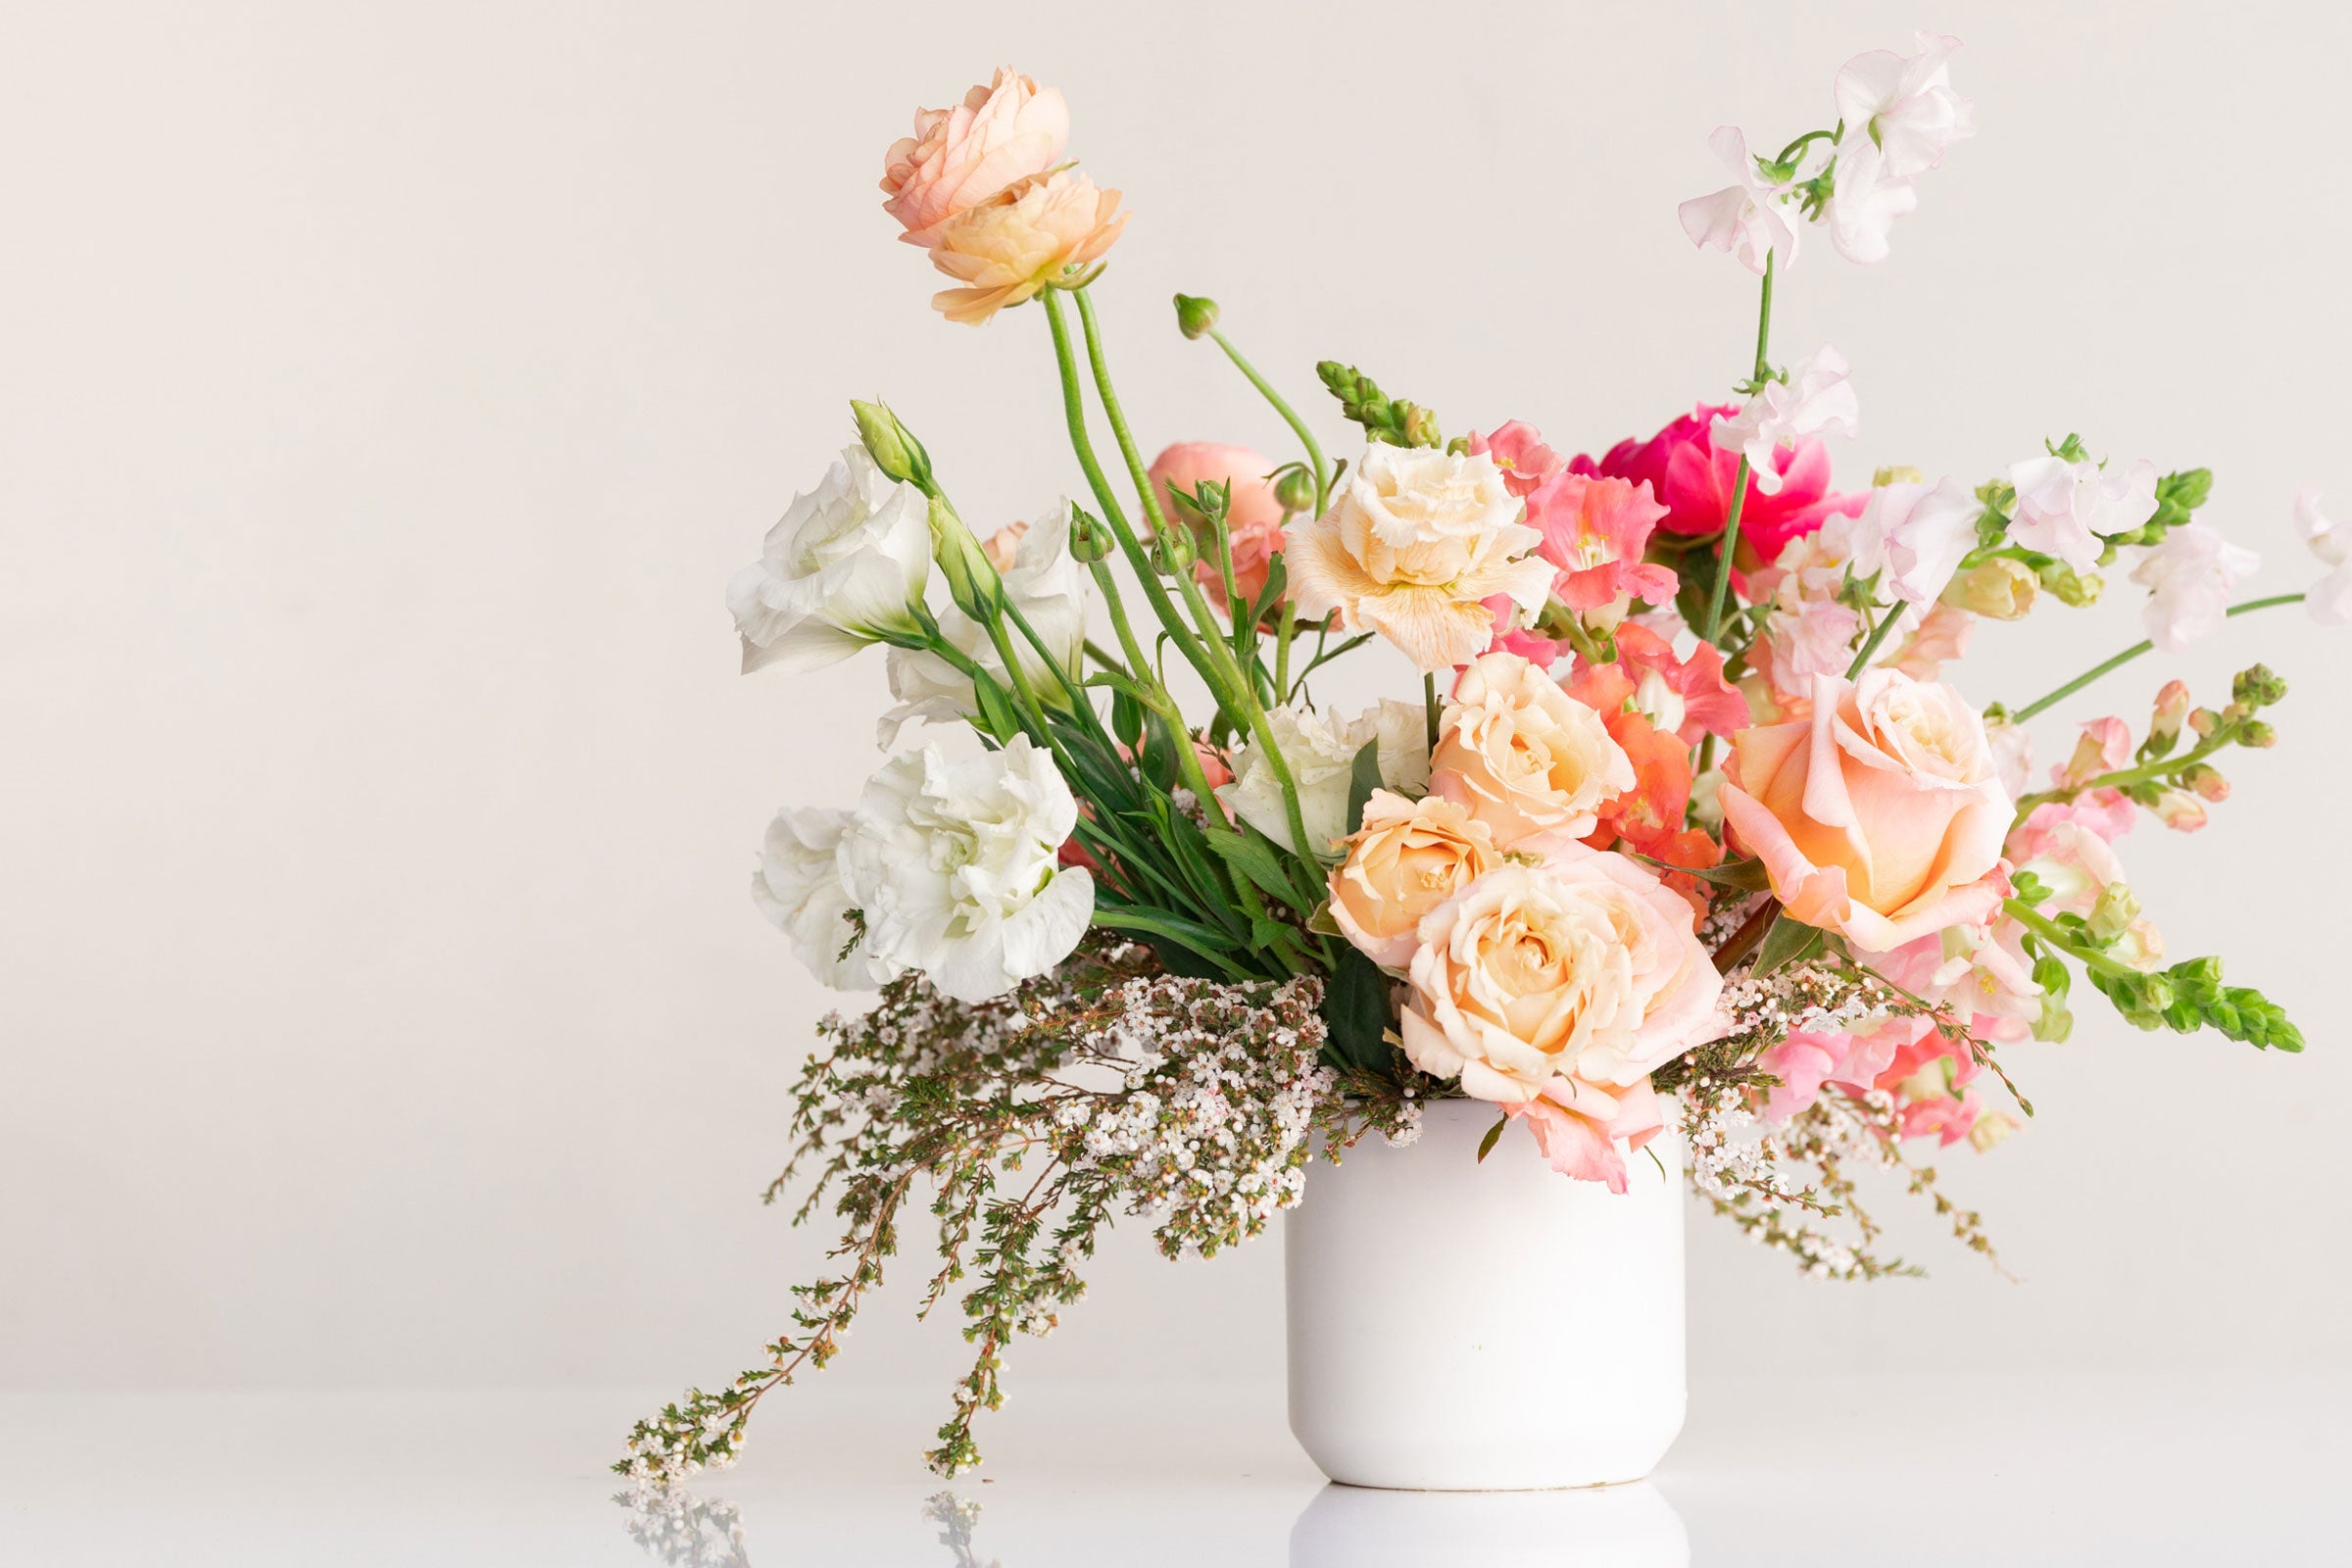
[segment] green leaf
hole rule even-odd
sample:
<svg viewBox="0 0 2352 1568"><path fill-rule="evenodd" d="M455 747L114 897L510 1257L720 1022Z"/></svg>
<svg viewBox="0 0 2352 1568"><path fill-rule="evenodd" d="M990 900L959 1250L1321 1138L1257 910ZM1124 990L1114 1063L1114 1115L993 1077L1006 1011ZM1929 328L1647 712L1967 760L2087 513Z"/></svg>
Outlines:
<svg viewBox="0 0 2352 1568"><path fill-rule="evenodd" d="M1272 842L1246 827L1241 831L1210 827L1203 830L1209 848L1237 873L1245 876L1268 896L1290 907L1304 909L1298 889L1292 884Z"/></svg>
<svg viewBox="0 0 2352 1568"><path fill-rule="evenodd" d="M1631 858L1661 871L1685 872L1716 886L1748 893L1764 891L1770 887L1769 876L1761 858L1750 858L1705 868L1684 867L1646 856L1635 854Z"/></svg>
<svg viewBox="0 0 2352 1568"><path fill-rule="evenodd" d="M1482 1164L1496 1145L1510 1118L1506 1115L1498 1118L1483 1137L1477 1152L1477 1162Z"/></svg>
<svg viewBox="0 0 2352 1568"><path fill-rule="evenodd" d="M1091 916L1091 924L1145 935L1165 965L1177 974L1204 978L1241 978L1249 972L1237 961L1238 952L1222 935L1205 926L1162 910L1135 905L1113 905L1098 902Z"/></svg>
<svg viewBox="0 0 2352 1568"><path fill-rule="evenodd" d="M1360 1071L1383 1074L1391 1063L1391 1051L1384 1035L1390 1024L1389 978L1358 949L1346 948L1326 989L1323 1013L1332 1047L1343 1061Z"/></svg>
<svg viewBox="0 0 2352 1568"><path fill-rule="evenodd" d="M1783 912L1768 930L1758 949L1753 971L1759 977L1769 975L1788 965L1816 956L1824 951L1827 934L1821 929L1805 924Z"/></svg>
<svg viewBox="0 0 2352 1568"><path fill-rule="evenodd" d="M1014 710L1007 696L995 681L984 676L975 681L975 690L982 717L990 734L1000 742L1007 742L1014 736L1023 732L1023 727Z"/></svg>
<svg viewBox="0 0 2352 1568"><path fill-rule="evenodd" d="M1384 786L1380 770L1377 740L1365 742L1352 759L1350 787L1347 817L1347 831L1350 836L1359 830L1365 806L1374 791Z"/></svg>

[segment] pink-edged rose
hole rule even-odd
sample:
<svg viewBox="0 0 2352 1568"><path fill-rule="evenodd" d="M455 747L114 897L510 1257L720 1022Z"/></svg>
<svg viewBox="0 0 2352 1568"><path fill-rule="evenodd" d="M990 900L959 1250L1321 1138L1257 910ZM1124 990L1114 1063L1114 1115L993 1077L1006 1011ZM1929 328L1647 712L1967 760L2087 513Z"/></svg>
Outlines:
<svg viewBox="0 0 2352 1568"><path fill-rule="evenodd" d="M1740 405L1699 405L1650 437L1622 440L1598 460L1581 457L1572 462L1574 469L1649 484L1654 498L1668 510L1657 525L1670 533L1698 537L1721 532L1728 514L1740 461L1739 452L1714 445L1710 427L1717 418L1731 418L1741 413ZM1774 561L1788 540L1814 530L1828 515L1859 514L1869 494L1838 495L1831 492L1832 462L1825 444L1815 437L1774 450L1771 466L1779 484L1771 494L1752 484L1741 510L1741 536L1763 563Z"/></svg>
<svg viewBox="0 0 2352 1568"><path fill-rule="evenodd" d="M1874 667L1855 682L1825 674L1813 677L1806 719L1747 729L1733 738L1730 776L1718 794L1727 826L1766 866L1773 892L1796 919L1841 933L1866 950L1886 951L1946 926L1983 921L2002 897L1995 877L2012 805L1996 774L1981 716L1949 686L1919 682L1896 670Z"/></svg>
<svg viewBox="0 0 2352 1568"><path fill-rule="evenodd" d="M1690 906L1627 857L1570 844L1534 864L1513 861L1489 871L1421 919L1399 1029L1405 1051L1416 1066L1436 1076L1458 1079L1465 1094L1503 1104L1532 1102L1558 1079L1573 1078L1609 1093L1638 1084L1653 1069L1721 1031L1716 1004L1723 983L1697 935Z"/></svg>
<svg viewBox="0 0 2352 1568"><path fill-rule="evenodd" d="M905 242L927 248L935 244L948 221L1019 180L1047 172L1061 162L1069 128L1067 107L1058 89L1039 88L1035 81L1007 67L1000 67L990 84L972 87L955 109L916 111L913 136L899 139L887 152L881 189L886 193L885 211L903 224Z"/></svg>
<svg viewBox="0 0 2352 1568"><path fill-rule="evenodd" d="M1192 493L1203 480L1230 485L1227 524L1237 591L1246 605L1254 604L1265 585L1272 556L1283 548L1283 509L1275 493L1272 461L1248 447L1210 442L1181 442L1165 448L1152 464L1150 477L1161 507L1173 523L1185 515L1170 497L1174 489ZM1222 569L1213 557L1212 542L1203 538L1194 573L1220 610L1228 606Z"/></svg>

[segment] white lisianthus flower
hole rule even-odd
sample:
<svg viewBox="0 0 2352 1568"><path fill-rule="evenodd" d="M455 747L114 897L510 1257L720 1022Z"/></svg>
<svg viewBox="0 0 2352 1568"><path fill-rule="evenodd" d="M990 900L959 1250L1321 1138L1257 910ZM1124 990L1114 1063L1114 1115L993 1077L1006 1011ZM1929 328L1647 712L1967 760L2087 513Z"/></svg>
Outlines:
<svg viewBox="0 0 2352 1568"><path fill-rule="evenodd" d="M1893 220L1916 210L1918 194L1909 180L1890 175L1883 151L1866 138L1856 138L1838 151L1831 196L1825 214L1835 248L1850 262L1869 265L1885 260L1889 250L1888 236Z"/></svg>
<svg viewBox="0 0 2352 1568"><path fill-rule="evenodd" d="M1065 499L1035 523L1014 521L982 543L982 550L1000 574L1006 601L1021 612L1066 672L1078 668L1092 590L1089 570L1069 553L1071 504ZM972 681L936 653L893 647L886 656L890 689L900 703L879 721L879 745L886 750L894 745L901 728L908 720L953 721L978 711ZM986 629L952 604L936 616L943 637L981 667L1002 679L1004 662ZM1054 701L1059 688L1042 655L1008 619L1005 629L1024 675L1044 699Z"/></svg>
<svg viewBox="0 0 2352 1568"><path fill-rule="evenodd" d="M1332 843L1346 836L1354 757L1367 744L1375 741L1383 787L1414 796L1425 791L1430 775L1425 710L1419 705L1388 699L1353 719L1343 721L1305 707L1286 706L1268 710L1266 724L1295 782L1311 854L1325 860L1338 858ZM1253 744L1242 747L1233 758L1234 781L1215 789L1220 804L1283 848L1296 852L1281 785L1261 749Z"/></svg>
<svg viewBox="0 0 2352 1568"><path fill-rule="evenodd" d="M1772 458L1776 450L1814 435L1838 434L1851 437L1858 427L1858 402L1848 378L1850 367L1837 349L1824 345L1808 362L1792 370L1788 380L1767 382L1735 416L1716 416L1710 430L1715 447L1743 452L1750 464L1750 483L1759 493L1772 494L1779 490L1783 478Z"/></svg>
<svg viewBox="0 0 2352 1568"><path fill-rule="evenodd" d="M2340 625L2352 620L2352 539L2321 511L2321 492L2315 487L2306 487L2298 493L2294 509L2295 527L2315 555L2333 570L2306 594L2306 609L2312 618L2322 625Z"/></svg>
<svg viewBox="0 0 2352 1568"><path fill-rule="evenodd" d="M1021 735L1001 751L951 764L934 746L891 760L867 783L839 852L844 883L866 922L865 949L878 959L922 972L942 994L969 1004L1002 995L1022 980L1050 971L1073 951L1088 926L1094 902L1092 877L1083 867L1059 865L1056 855L1076 825L1078 806L1050 757Z"/></svg>
<svg viewBox="0 0 2352 1568"><path fill-rule="evenodd" d="M804 808L779 811L766 830L760 859L752 879L753 901L764 916L787 936L797 956L823 984L838 990L871 990L898 974L898 966L873 956L862 941L851 948L854 930L847 917L856 906L840 876L838 850L853 816L846 810Z"/></svg>
<svg viewBox="0 0 2352 1568"><path fill-rule="evenodd" d="M1678 209L1679 220L1694 246L1722 250L1758 274L1764 272L1767 255L1776 256L1782 270L1793 264L1798 249L1798 230L1788 185L1765 181L1738 126L1718 126L1709 139L1709 147L1734 173L1737 183L1711 194L1683 202Z"/></svg>
<svg viewBox="0 0 2352 1568"><path fill-rule="evenodd" d="M2102 551L2102 537L2130 532L2144 524L2158 509L2154 464L2142 459L2111 473L2089 459L2074 462L2050 454L2012 465L2009 477L2017 497L2009 536L2029 549L2055 557L2078 573L2094 567Z"/></svg>
<svg viewBox="0 0 2352 1568"><path fill-rule="evenodd" d="M1888 590L1897 599L1912 605L1932 605L1949 583L1963 559L1977 544L1977 522L1986 509L1965 482L1948 476L1935 485L1900 481L1874 489L1860 516L1879 531Z"/></svg>
<svg viewBox="0 0 2352 1568"><path fill-rule="evenodd" d="M2261 564L2258 554L2230 543L2210 527L2193 521L2172 526L2159 544L2144 551L2130 576L2151 592L2142 615L2151 639L2159 649L2174 653L2221 628L2232 591Z"/></svg>
<svg viewBox="0 0 2352 1568"><path fill-rule="evenodd" d="M728 587L728 603L743 640L745 672L773 664L802 670L836 662L889 632L912 632L918 624L910 607L920 604L931 559L928 500L914 485L890 480L861 445L851 445L814 490L798 496L765 537L761 559L736 572Z"/></svg>
<svg viewBox="0 0 2352 1568"><path fill-rule="evenodd" d="M1849 136L1859 131L1882 152L1886 175L1902 180L1938 166L1949 144L1974 135L1973 103L1950 90L1948 60L1961 41L1922 31L1915 36L1919 53L1906 57L1886 50L1857 55L1838 72L1834 86L1836 106Z"/></svg>

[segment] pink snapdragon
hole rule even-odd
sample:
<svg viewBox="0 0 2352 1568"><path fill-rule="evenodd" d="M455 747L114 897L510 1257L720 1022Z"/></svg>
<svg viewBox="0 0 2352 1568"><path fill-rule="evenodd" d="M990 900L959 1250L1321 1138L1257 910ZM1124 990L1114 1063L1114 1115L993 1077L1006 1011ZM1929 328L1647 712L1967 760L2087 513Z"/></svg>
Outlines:
<svg viewBox="0 0 2352 1568"><path fill-rule="evenodd" d="M1625 1155L1645 1147L1665 1126L1659 1101L1645 1076L1630 1086L1601 1089L1572 1077L1554 1077L1534 1100L1502 1105L1504 1115L1525 1122L1553 1170L1572 1178L1605 1183L1612 1193L1623 1194L1629 1188Z"/></svg>
<svg viewBox="0 0 2352 1568"><path fill-rule="evenodd" d="M1687 660L1677 656L1670 641L1647 625L1630 619L1615 628L1617 660L1634 679L1633 704L1660 729L1674 732L1685 745L1695 747L1704 733L1728 738L1752 720L1745 697L1725 679L1722 652L1711 645L1699 642ZM1579 661L1580 675L1587 666Z"/></svg>

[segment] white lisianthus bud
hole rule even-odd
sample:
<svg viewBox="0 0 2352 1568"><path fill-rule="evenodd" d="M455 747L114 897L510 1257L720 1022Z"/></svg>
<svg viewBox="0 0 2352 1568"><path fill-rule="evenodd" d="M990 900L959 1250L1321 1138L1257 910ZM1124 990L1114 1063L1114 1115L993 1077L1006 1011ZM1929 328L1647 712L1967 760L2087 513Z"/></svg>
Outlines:
<svg viewBox="0 0 2352 1568"><path fill-rule="evenodd" d="M815 490L798 496L766 536L761 559L737 572L728 587L728 603L743 640L745 672L773 664L801 670L834 662L891 632L911 633L918 626L912 608L920 604L932 556L927 498L914 485L891 481L861 445L847 447Z"/></svg>
<svg viewBox="0 0 2352 1568"><path fill-rule="evenodd" d="M1003 751L951 764L934 746L892 760L868 781L842 845L840 862L847 893L866 918L865 949L881 960L921 971L942 994L968 1004L1002 995L1022 980L1050 971L1072 952L1088 926L1094 902L1092 878L1083 867L1059 865L1058 852L1077 824L1077 804L1049 755L1018 735Z"/></svg>

